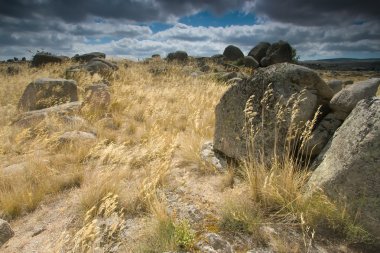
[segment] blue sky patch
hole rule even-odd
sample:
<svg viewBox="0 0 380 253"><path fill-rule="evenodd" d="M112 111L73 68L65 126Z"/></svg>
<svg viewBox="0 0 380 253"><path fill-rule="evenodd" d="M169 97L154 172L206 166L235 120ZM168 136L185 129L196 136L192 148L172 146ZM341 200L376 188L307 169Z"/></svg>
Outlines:
<svg viewBox="0 0 380 253"><path fill-rule="evenodd" d="M181 23L192 26L218 27L222 26L223 27L233 25L253 25L257 23L257 20L254 14L248 14L238 11L228 12L223 15L216 15L207 11L203 11L194 15L182 17L179 21Z"/></svg>
<svg viewBox="0 0 380 253"><path fill-rule="evenodd" d="M168 24L164 23L155 22L150 24L149 25L150 29L155 33L166 30L174 26L172 24Z"/></svg>

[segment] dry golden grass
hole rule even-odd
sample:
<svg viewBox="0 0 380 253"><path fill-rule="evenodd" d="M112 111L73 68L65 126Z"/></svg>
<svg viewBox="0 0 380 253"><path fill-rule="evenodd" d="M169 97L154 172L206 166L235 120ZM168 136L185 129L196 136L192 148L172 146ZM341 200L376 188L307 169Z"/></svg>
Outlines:
<svg viewBox="0 0 380 253"><path fill-rule="evenodd" d="M171 215L167 213L167 207L163 201L156 198L151 203L152 219L143 236L143 240L136 245L133 245L131 252L164 252L169 250L174 251L186 252L194 250L195 235L195 231L191 229L190 223L186 220L178 220L173 214Z"/></svg>
<svg viewBox="0 0 380 253"><path fill-rule="evenodd" d="M111 104L106 113L116 127L110 128L100 123L98 111L89 111L81 115L89 124L67 125L58 119L50 118L31 128L24 129L9 125L17 113L18 100L27 84L40 77L65 77L65 69L73 63L69 62L61 65L50 65L40 68L29 68L24 64L19 75L10 76L5 73L5 65L0 65L0 175L0 217L13 218L34 210L46 198L71 187L79 187L78 216L82 222L76 231L68 231L61 241L60 250L69 247L72 252L91 252L95 250L105 250L116 246L127 251L121 237L124 219L148 214L153 216L153 230L145 236L150 241L137 251L148 252L175 250L182 246L191 249L194 237L185 221L179 221L166 213L164 204L158 201L157 190L167 183L166 176L174 166L196 165L201 175L210 173L215 170L200 159L199 152L204 141L212 139L214 128L214 108L227 88L209 76L195 78L187 74L192 67L170 64L160 61L154 61L148 64L130 63L126 69L120 61L118 71L106 80L110 82ZM304 199L302 190L309 173L299 170L298 165L285 161L270 169L259 163L246 163L241 171L252 194L242 203L229 203L224 214L224 228L258 234L261 222L291 223L301 226L301 214L308 227L319 223L324 220L337 222L337 210L323 196L316 200ZM97 135L97 142L58 146L57 139L62 133L71 130L95 131ZM103 80L101 76L81 73L74 77L78 84L79 96L83 97L84 87ZM28 163L26 172L21 174L5 174L1 172L2 167L23 162ZM230 168L224 179L222 188L233 187L236 168ZM274 238L273 242L279 250L285 243ZM99 221L112 218L112 223L105 226ZM42 153L41 157L34 158L35 151ZM266 236L259 239L269 240Z"/></svg>
<svg viewBox="0 0 380 253"><path fill-rule="evenodd" d="M304 150L304 145L308 140L317 117L305 123L303 128L295 127L293 122L286 122L283 118L286 114L293 116L296 111L289 107L282 107L275 105L275 121L286 125L288 130L284 144L277 140L278 133L275 131L281 127L274 128L273 133L265 132L274 138L274 148L269 159L254 152L265 148L257 145L255 139L260 137L261 131L270 131L261 127L266 125L263 117L261 126L253 129L250 124L251 118L260 115L252 111L252 105L245 110L247 121L248 149L253 155L241 163L240 174L245 181L246 192L244 201L241 201L241 196L232 196L231 200L227 201L222 214L221 227L232 232L252 233L258 239L259 244L266 240L277 252L289 252L290 247L295 252L309 252L312 248L315 233L328 231L338 237L344 238L351 242L364 242L370 240L371 236L355 223L354 217L345 212L344 207L331 202L321 191L312 195L307 192L306 186L311 173L308 169L309 157L302 158L299 152ZM284 239L272 235L263 238L259 228L267 224L273 224L286 226L301 230L303 237L302 243L295 241L289 243ZM271 96L271 90L269 86L261 102L265 105ZM284 145L284 151L279 157L277 151L277 145ZM246 105L251 105L250 98ZM270 109L270 105L264 107Z"/></svg>
<svg viewBox="0 0 380 253"><path fill-rule="evenodd" d="M7 173L0 171L0 215L7 218L13 218L26 212L33 211L44 198L48 195L56 193L72 187L76 187L80 185L83 179L83 171L84 165L82 164L84 157L86 147L66 147L64 152L71 152L52 155L48 158L30 158L22 165L24 169L15 172Z"/></svg>
<svg viewBox="0 0 380 253"><path fill-rule="evenodd" d="M173 64L165 65L166 73L157 75L149 72L149 68L159 68L164 63L140 64L130 64L128 68L121 67L115 76L108 77L111 84L111 104L108 112L117 128L109 129L97 123L96 112L81 114L90 124L83 126L69 126L58 120L50 118L31 128L24 129L9 125L16 115L18 100L27 84L38 78L47 77L65 77L64 71L71 63L60 65L49 65L38 69L21 66L21 74L13 76L6 75L3 68L0 77L0 106L0 111L4 116L0 122L0 166L4 166L20 162L33 163L33 151L40 150L45 152L47 158L55 156L49 164L34 163L28 167L27 174L20 176L4 175L0 174L0 216L10 218L14 218L36 208L46 197L70 187L81 186L78 214L84 221L83 229L87 228L89 211L102 205L104 199L111 194L117 195L119 204L123 209L123 215L133 216L151 213L157 187L165 183L165 176L171 165L174 155L180 160L195 164L199 163L199 148L203 141L213 138L214 114L213 109L226 88L210 78L194 78L185 73L180 66ZM97 132L97 141L88 145L72 147L68 146L61 147L56 145L58 136L64 132L74 130L91 130ZM78 84L79 96L83 97L84 88L88 85L103 80L99 75L90 76L82 73L74 77ZM72 242L82 248L79 234Z"/></svg>

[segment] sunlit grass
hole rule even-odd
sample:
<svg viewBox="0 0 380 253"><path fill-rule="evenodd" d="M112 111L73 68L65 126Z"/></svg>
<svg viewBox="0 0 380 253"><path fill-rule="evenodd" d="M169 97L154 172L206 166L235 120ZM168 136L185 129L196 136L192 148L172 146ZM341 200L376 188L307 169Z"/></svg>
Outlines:
<svg viewBox="0 0 380 253"><path fill-rule="evenodd" d="M26 85L37 78L48 77L65 77L65 69L74 63L69 62L61 65L50 65L36 69L22 65L20 74L12 76L6 75L1 64L0 69L0 157L0 218L14 219L34 210L45 200L69 188L77 187L79 199L76 209L78 221L77 230L69 234L70 239L63 241L65 246L96 247L102 239L109 246L122 245L121 233L124 219L144 216L153 218L151 233L146 233L143 246L138 249L144 252L156 252L152 250L191 250L193 246L193 232L185 221L179 220L167 213L163 204L158 202L157 191L169 183L166 177L173 167L195 167L199 177L215 173L215 169L200 158L199 150L204 142L213 138L215 120L214 109L227 87L216 81L212 74L195 78L187 73L196 66L184 66L155 61L149 64L127 62L130 67L123 67L123 62L119 62L119 70L113 75L105 77L83 73L73 76L78 85L79 97L82 98L85 87L94 83L106 81L110 83L111 103L105 112L88 111L77 114L87 122L73 125L65 123L56 115L51 117L30 128L20 128L10 124L17 114L17 103ZM322 195L306 198L303 193L303 187L309 176L309 172L300 169L298 165L286 160L269 168L260 163L250 161L238 167L231 166L223 180L223 188L234 188L234 176L242 179L248 193L243 199L228 198L221 214L220 227L222 231L254 234L260 243L276 243L278 249L286 244L277 238L270 238L261 234L260 227L263 223L286 223L296 226L309 226L317 230L324 224L344 233L360 233L343 212ZM89 143L78 142L67 145L58 145L59 135L70 130L93 131L97 137L96 141ZM27 163L26 170L15 174L6 174L1 172L2 167L19 163ZM110 216L115 218L115 234L111 234L113 226L104 228L97 222ZM105 206L115 214L108 216L98 210ZM97 234L99 240L85 241L97 231L106 237ZM102 122L102 115L107 115L108 122ZM43 155L34 157L36 151Z"/></svg>

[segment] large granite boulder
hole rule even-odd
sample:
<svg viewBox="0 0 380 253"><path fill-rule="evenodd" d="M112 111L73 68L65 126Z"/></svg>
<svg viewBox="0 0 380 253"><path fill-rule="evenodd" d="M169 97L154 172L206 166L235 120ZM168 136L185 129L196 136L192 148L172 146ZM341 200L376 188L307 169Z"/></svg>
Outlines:
<svg viewBox="0 0 380 253"><path fill-rule="evenodd" d="M33 57L31 64L32 67L37 67L42 66L46 64L53 63L62 63L63 61L68 59L67 57L63 56L57 56L50 53L44 52L40 52L36 54Z"/></svg>
<svg viewBox="0 0 380 253"><path fill-rule="evenodd" d="M101 58L92 58L84 67L84 69L92 74L98 73L102 75L107 74L113 73L114 71L118 70L118 66L117 65L113 63L108 61Z"/></svg>
<svg viewBox="0 0 380 253"><path fill-rule="evenodd" d="M361 100L355 107L339 129L335 133L330 143L326 147L319 160L322 161L313 173L308 183L311 192L317 189L322 189L324 193L332 199L345 205L350 214L356 217L358 222L366 229L376 237L378 243L380 240L380 153L380 98L372 98Z"/></svg>
<svg viewBox="0 0 380 253"><path fill-rule="evenodd" d="M75 61L85 62L89 62L91 60L95 58L100 58L105 59L106 57L107 56L103 53L99 52L90 52L92 53L81 54L83 55L78 55L78 54L71 58Z"/></svg>
<svg viewBox="0 0 380 253"><path fill-rule="evenodd" d="M9 223L4 220L0 219L0 247L4 244L11 238L14 236L14 233Z"/></svg>
<svg viewBox="0 0 380 253"><path fill-rule="evenodd" d="M330 107L340 115L340 119L344 120L356 105L358 101L363 100L361 99L369 98L376 95L377 90L380 84L380 78L372 78L367 80L358 82L351 85L343 89L339 92L331 99L330 103Z"/></svg>
<svg viewBox="0 0 380 253"><path fill-rule="evenodd" d="M11 124L23 128L29 128L33 126L38 124L45 119L50 116L64 118L72 116L70 115L78 114L80 110L82 103L78 101L74 102L71 102L39 110L28 111L20 114Z"/></svg>
<svg viewBox="0 0 380 253"><path fill-rule="evenodd" d="M248 54L248 56L252 56L257 62L260 62L262 58L264 58L266 55L266 53L271 44L267 42L261 42L258 44L253 48L252 48Z"/></svg>
<svg viewBox="0 0 380 253"><path fill-rule="evenodd" d="M251 79L239 83L230 87L225 93L216 107L216 122L214 140L214 149L221 152L230 157L237 159L243 159L247 158L249 151L248 147L256 146L254 153L258 153L263 152L262 148L264 147L265 157L269 159L273 157L274 153L275 140L277 143L276 155L281 155L283 152L284 143L290 126L295 127L300 127L304 125L306 121L312 119L319 105L326 105L333 95L333 92L319 76L316 72L305 67L287 63L284 63L257 70ZM279 108L283 108L282 119L280 124L278 124L277 115ZM252 135L252 130L256 132L254 143L250 142Z"/></svg>
<svg viewBox="0 0 380 253"><path fill-rule="evenodd" d="M188 54L184 51L175 51L177 52L172 52L168 54L167 59L169 61L175 61L184 62L188 60Z"/></svg>
<svg viewBox="0 0 380 253"><path fill-rule="evenodd" d="M223 53L223 57L224 56L226 60L231 61L235 61L244 58L244 55L242 51L237 47L233 45L230 45L226 47Z"/></svg>
<svg viewBox="0 0 380 253"><path fill-rule="evenodd" d="M37 110L65 103L70 102L78 101L77 86L75 81L73 80L46 78L41 78L34 81L29 84L26 88L18 103L18 108L23 111Z"/></svg>
<svg viewBox="0 0 380 253"><path fill-rule="evenodd" d="M259 66L259 64L257 60L251 56L245 56L243 62L245 67L252 68L258 68Z"/></svg>
<svg viewBox="0 0 380 253"><path fill-rule="evenodd" d="M118 70L118 66L115 64L111 62L101 58L92 58L90 61L85 64L80 65L71 67L66 70L66 77L69 78L74 78L77 73L84 72L82 71L87 72L91 74L98 74L102 76L108 76L115 72L114 71Z"/></svg>
<svg viewBox="0 0 380 253"><path fill-rule="evenodd" d="M279 40L281 41L272 44L268 49L265 57L261 59L260 64L261 66L265 67L273 64L287 62L292 62L292 48L288 42L283 41Z"/></svg>

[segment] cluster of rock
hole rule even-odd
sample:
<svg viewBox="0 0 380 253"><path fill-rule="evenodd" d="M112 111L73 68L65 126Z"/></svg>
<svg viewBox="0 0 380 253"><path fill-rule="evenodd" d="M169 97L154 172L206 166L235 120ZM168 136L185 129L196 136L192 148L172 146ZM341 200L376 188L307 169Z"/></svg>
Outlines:
<svg viewBox="0 0 380 253"><path fill-rule="evenodd" d="M71 125L88 126L87 121L79 116L83 111L88 110L105 111L108 107L110 103L110 94L106 84L94 84L89 86L85 89L84 100L79 102L77 83L73 80L46 78L41 78L30 83L25 89L18 103L18 108L21 113L12 125L23 128L31 128L48 118L54 117L58 119L66 125ZM57 146L67 144L92 142L96 140L96 134L91 131L84 131L73 130L65 132L58 137L57 142ZM14 234L9 224L5 221L0 219L0 246L7 242ZM24 173L28 166L24 163L10 165L1 171L5 175L17 173ZM103 119L108 119L104 116Z"/></svg>
<svg viewBox="0 0 380 253"><path fill-rule="evenodd" d="M66 78L73 78L76 73L84 71L88 72L91 74L97 73L104 76L108 76L118 69L117 65L111 62L106 60L106 54L99 52L90 53L79 55L78 54L71 58L73 61L79 62L82 64L75 66L70 67L66 71ZM47 64L60 63L70 59L70 58L65 56L58 56L50 53L44 52L38 52L33 58L31 64L32 67L39 67Z"/></svg>
<svg viewBox="0 0 380 253"><path fill-rule="evenodd" d="M342 87L333 89L320 78L316 72L305 67L287 63L279 63L256 71L254 75L249 79L230 87L225 93L216 107L216 120L214 140L214 150L237 160L252 159L257 159L269 164L277 157L283 157L287 153L286 146L299 147L297 154L301 154L306 160L311 156L316 157L313 165L315 169L309 183L312 189L321 188L328 196L337 201L343 197L347 202L348 210L354 215L360 210L359 219L365 228L376 237L380 237L380 199L379 195L380 187L380 98L375 98L380 82L380 78L374 78ZM295 129L301 129L315 118L314 125L303 139L293 138L296 134ZM319 117L314 117L319 110Z"/></svg>
<svg viewBox="0 0 380 253"><path fill-rule="evenodd" d="M84 110L105 110L110 105L110 93L107 84L101 83L89 85L85 90L84 101L78 101L78 93L77 84L74 80L46 78L41 78L30 83L25 89L18 103L18 109L23 112L14 123L15 124L21 126L29 126L44 119L51 114L55 114L61 116L61 117L74 114Z"/></svg>
<svg viewBox="0 0 380 253"><path fill-rule="evenodd" d="M90 85L85 88L83 101L79 101L78 90L76 81L72 79L52 78L40 78L28 84L21 97L18 104L18 108L21 113L12 124L21 127L30 127L34 126L49 116L53 115L68 123L73 123L84 122L84 119L73 115L85 112L96 112L98 116L104 116L110 103L110 94L107 81ZM86 54L73 56L73 60L83 63L81 65L70 67L66 72L67 76L77 71L86 71L92 74L108 75L113 73L118 69L117 65L106 60L104 53L95 52ZM44 52L40 52L33 57L32 66L41 66L48 63L58 63L67 58L57 56ZM6 69L8 75L14 75L19 73L20 69L12 65Z"/></svg>
<svg viewBox="0 0 380 253"><path fill-rule="evenodd" d="M10 59L6 60L6 62L11 63L27 62L26 61L26 57L22 57L21 60L17 57L12 58L14 59Z"/></svg>
<svg viewBox="0 0 380 253"><path fill-rule="evenodd" d="M177 51L169 53L166 58L167 62L173 62L183 64L188 63L190 59L195 60L198 66L198 70L189 69L189 75L196 77L204 75L207 73L214 73L217 80L230 84L236 83L249 78L242 71L241 67L256 69L262 67L266 67L273 64L287 62L293 62L294 54L294 49L286 41L278 41L278 42L271 44L267 42L261 42L250 50L246 57L244 54L239 48L233 45L229 45L224 49L223 54L219 54L209 57L200 57L192 58L184 51ZM166 72L165 68L161 66L155 66L149 70L153 75L158 75ZM152 58L145 59L144 63L149 63L153 60L161 59L159 55L152 55ZM213 68L209 66L213 64Z"/></svg>
<svg viewBox="0 0 380 253"><path fill-rule="evenodd" d="M19 113L12 124L17 127L24 128L33 128L45 120L54 118L70 128L58 136L56 144L57 147L68 144L81 144L95 141L97 137L95 133L84 118L80 116L87 113L96 114L104 126L108 128L114 128L113 120L107 115L107 110L111 102L111 97L107 81L86 86L84 90L83 101L79 100L77 83L74 79L52 78L39 78L28 84L20 98L18 104ZM99 53L92 53L83 55L77 55L73 58L83 64L74 67L87 71L92 74L97 73L102 74L117 70L117 65L105 60L105 54ZM33 59L32 66L38 67L50 63L59 63L66 59L45 53L37 53ZM0 218L0 246L6 243L14 234L9 224ZM4 168L0 168L4 175L24 173L27 169L27 163L21 163L17 164L13 164ZM14 75L19 73L19 69L13 68L7 68L7 74ZM78 126L79 130L71 130L72 126ZM48 129L54 133L56 128L52 127ZM51 123L57 122L54 119Z"/></svg>
<svg viewBox="0 0 380 253"><path fill-rule="evenodd" d="M99 117L107 117L106 113L111 101L110 93L107 82L94 84L90 85L85 88L83 101L79 101L78 90L76 81L71 79L53 78L40 78L30 83L25 89L18 103L18 108L21 113L13 123L15 125L21 127L33 127L48 117L53 116L66 123L86 125L86 121L82 118L76 115L89 112ZM63 134L59 139L60 143L72 142L76 140L92 140L97 137L91 132L71 131ZM78 59L88 60L89 65L84 65L85 67L89 66L93 66L99 63L100 66L106 65L115 68L115 66L101 58L85 56L81 58L77 56ZM92 73L90 68L88 71Z"/></svg>
<svg viewBox="0 0 380 253"><path fill-rule="evenodd" d="M278 42L271 44L267 42L261 42L253 48L250 51L246 57L243 53L237 46L230 45L226 47L223 53L225 60L232 61L238 61L238 64L248 67L258 68L259 66L266 67L273 64L287 62L292 62L293 54L293 50L289 43L284 41L278 41Z"/></svg>

